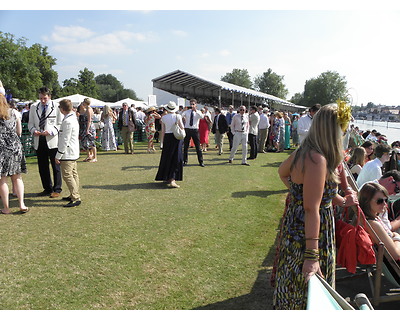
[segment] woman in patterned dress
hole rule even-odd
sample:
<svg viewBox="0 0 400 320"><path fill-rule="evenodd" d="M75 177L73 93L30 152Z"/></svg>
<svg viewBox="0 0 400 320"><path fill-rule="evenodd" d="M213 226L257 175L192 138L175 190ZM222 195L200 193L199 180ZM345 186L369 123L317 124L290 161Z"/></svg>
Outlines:
<svg viewBox="0 0 400 320"><path fill-rule="evenodd" d="M145 130L148 142L148 147L147 152L149 153L154 152L156 151L154 147L154 138L156 130L156 124L155 126L156 119L160 119L161 115L157 113L155 107L150 107L146 112L146 116L144 121L145 123Z"/></svg>
<svg viewBox="0 0 400 320"><path fill-rule="evenodd" d="M338 117L338 108L336 103L322 107L314 118L308 135L301 146L284 161L279 168L279 174L281 179L289 189L289 197L287 207L283 218L275 268L276 272L275 277L274 309L305 309L307 302L307 283L311 276L317 273L323 276L330 285L334 286L335 270L335 255L334 222L332 204L346 206L354 204L357 200L354 194L349 195L344 198L337 194L337 184L340 183L337 168L342 160L342 132Z"/></svg>
<svg viewBox="0 0 400 320"><path fill-rule="evenodd" d="M102 145L102 149L105 151L116 151L117 149L115 134L115 133L113 125L117 118L113 111L112 110L107 104L106 106L104 106L103 112L101 116L101 121L103 121L104 125L103 129L102 130L102 139L101 137Z"/></svg>
<svg viewBox="0 0 400 320"><path fill-rule="evenodd" d="M90 99L86 97L80 105L77 110L79 117L80 132L79 132L81 147L87 151L87 158L83 161L88 162L97 162L97 151L95 143L96 131L92 120L93 118L93 110L90 106Z"/></svg>
<svg viewBox="0 0 400 320"><path fill-rule="evenodd" d="M25 206L24 199L24 184L21 177L21 173L26 173L26 165L21 142L19 136L22 132L21 119L15 115L9 107L5 97L1 92L0 94L0 171L1 175L0 182L0 194L3 205L2 214L6 214L10 213L9 202L9 190L7 182L8 177L10 176L19 202L20 212L23 213L28 212L29 208Z"/></svg>

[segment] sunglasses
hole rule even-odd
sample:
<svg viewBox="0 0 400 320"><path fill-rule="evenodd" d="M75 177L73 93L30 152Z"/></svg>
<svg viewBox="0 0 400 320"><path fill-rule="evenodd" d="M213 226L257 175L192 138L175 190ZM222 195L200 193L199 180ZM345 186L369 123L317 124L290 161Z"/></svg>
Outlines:
<svg viewBox="0 0 400 320"><path fill-rule="evenodd" d="M380 205L384 203L384 202L387 203L388 201L388 199L387 198L383 199L384 198L380 198L376 200L376 204Z"/></svg>

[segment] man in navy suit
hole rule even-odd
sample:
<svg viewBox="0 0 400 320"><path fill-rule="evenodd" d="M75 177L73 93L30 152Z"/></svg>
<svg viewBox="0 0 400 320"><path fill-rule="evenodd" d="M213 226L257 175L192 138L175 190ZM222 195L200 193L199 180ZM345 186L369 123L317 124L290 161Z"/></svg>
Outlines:
<svg viewBox="0 0 400 320"><path fill-rule="evenodd" d="M215 115L211 131L215 135L215 139L218 149L218 153L220 156L223 152L223 141L225 133L228 131L228 124L225 115L222 114L219 108L215 108Z"/></svg>

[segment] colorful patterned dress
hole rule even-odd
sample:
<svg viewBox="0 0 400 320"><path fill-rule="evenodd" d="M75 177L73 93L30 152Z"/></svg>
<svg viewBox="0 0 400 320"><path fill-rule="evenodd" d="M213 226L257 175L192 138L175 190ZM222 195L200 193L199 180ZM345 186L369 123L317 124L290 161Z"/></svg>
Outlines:
<svg viewBox="0 0 400 320"><path fill-rule="evenodd" d="M305 242L304 219L305 214L303 206L303 185L290 182L290 200L283 218L278 248L278 254L275 267L276 271L275 277L274 308L288 310L305 310L307 303L307 284L302 273L303 262L304 262L303 256L306 246ZM334 220L333 211L331 203L337 192L337 184L333 182L326 182L320 208L319 262L322 273L329 284L333 287L335 280L335 257Z"/></svg>
<svg viewBox="0 0 400 320"><path fill-rule="evenodd" d="M156 130L155 120L156 120L154 115L152 114L150 114L146 117L145 122L145 130L148 141L148 142L153 141Z"/></svg>
<svg viewBox="0 0 400 320"><path fill-rule="evenodd" d="M88 118L87 113L84 113L79 115L79 123L80 127L79 134L81 147L85 150L91 149L91 148L95 147L96 131L92 121L89 130L89 135L88 132L88 123L89 119Z"/></svg>

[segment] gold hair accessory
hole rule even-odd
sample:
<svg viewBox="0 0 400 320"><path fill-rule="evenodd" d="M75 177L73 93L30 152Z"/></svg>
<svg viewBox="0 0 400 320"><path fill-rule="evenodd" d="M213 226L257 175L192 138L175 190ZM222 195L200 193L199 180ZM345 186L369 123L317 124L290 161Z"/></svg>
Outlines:
<svg viewBox="0 0 400 320"><path fill-rule="evenodd" d="M345 132L347 129L350 121L352 117L351 108L351 106L347 104L347 102L340 100L337 101L338 109L337 115L338 121L338 122L343 132Z"/></svg>

